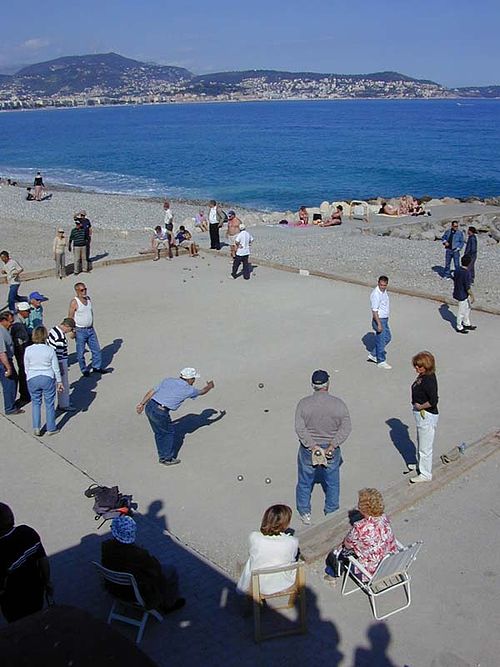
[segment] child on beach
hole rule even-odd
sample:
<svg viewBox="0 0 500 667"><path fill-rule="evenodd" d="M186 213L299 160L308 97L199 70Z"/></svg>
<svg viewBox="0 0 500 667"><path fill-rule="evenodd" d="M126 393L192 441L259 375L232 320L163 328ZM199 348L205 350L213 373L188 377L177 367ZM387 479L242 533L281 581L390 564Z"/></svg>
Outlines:
<svg viewBox="0 0 500 667"><path fill-rule="evenodd" d="M56 276L60 279L66 277L65 260L66 240L65 233L63 228L59 228L53 242L53 251L56 268Z"/></svg>

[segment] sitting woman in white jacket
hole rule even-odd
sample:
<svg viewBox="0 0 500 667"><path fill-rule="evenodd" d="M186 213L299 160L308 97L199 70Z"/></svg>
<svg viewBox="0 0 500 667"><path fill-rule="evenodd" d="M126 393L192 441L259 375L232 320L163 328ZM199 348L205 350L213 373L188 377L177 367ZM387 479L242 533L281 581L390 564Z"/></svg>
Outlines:
<svg viewBox="0 0 500 667"><path fill-rule="evenodd" d="M264 512L260 530L252 532L249 537L249 557L237 585L237 591L242 594L251 595L251 572L263 568L283 566L293 564L297 559L299 547L298 539L292 535L285 532L289 527L292 515L292 511L290 507L278 504L270 507ZM262 593L267 595L286 590L295 583L296 571L262 575L260 579L260 588Z"/></svg>

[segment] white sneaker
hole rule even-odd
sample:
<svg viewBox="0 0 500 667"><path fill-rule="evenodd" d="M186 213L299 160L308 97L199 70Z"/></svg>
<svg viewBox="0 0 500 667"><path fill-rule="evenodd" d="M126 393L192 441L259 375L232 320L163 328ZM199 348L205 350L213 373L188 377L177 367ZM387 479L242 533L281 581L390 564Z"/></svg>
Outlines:
<svg viewBox="0 0 500 667"><path fill-rule="evenodd" d="M373 362L377 363L377 358L373 355L370 352L367 357L367 361Z"/></svg>
<svg viewBox="0 0 500 667"><path fill-rule="evenodd" d="M377 363L377 366L380 368L388 370L393 368L392 367L391 365L390 365L385 361Z"/></svg>
<svg viewBox="0 0 500 667"><path fill-rule="evenodd" d="M432 481L432 480L420 474L416 476L411 478L410 477L409 483L412 484L424 482L428 482Z"/></svg>
<svg viewBox="0 0 500 667"><path fill-rule="evenodd" d="M299 516L303 524L304 523L306 525L311 525L311 515L310 513L300 514L299 512Z"/></svg>

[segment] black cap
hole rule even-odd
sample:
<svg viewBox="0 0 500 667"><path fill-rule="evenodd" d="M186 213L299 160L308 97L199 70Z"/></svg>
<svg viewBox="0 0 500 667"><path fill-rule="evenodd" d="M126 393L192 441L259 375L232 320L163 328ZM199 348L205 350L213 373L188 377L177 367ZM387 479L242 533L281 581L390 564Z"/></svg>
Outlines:
<svg viewBox="0 0 500 667"><path fill-rule="evenodd" d="M329 382L329 375L326 371L322 370L317 370L312 374L311 383L314 385L323 385Z"/></svg>

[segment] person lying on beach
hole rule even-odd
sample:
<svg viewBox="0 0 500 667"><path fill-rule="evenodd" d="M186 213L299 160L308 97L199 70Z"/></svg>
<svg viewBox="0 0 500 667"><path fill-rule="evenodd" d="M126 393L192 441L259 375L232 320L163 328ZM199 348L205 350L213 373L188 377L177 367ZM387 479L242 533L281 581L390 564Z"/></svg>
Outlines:
<svg viewBox="0 0 500 667"><path fill-rule="evenodd" d="M306 207L305 206L301 206L298 213L299 217L299 224L304 225L308 225L309 223L309 215Z"/></svg>
<svg viewBox="0 0 500 667"><path fill-rule="evenodd" d="M184 225L179 226L179 231L175 237L176 245L176 254L178 257L178 247L185 248L189 250L190 257L194 257L198 256L198 248L196 244L192 241L192 236L190 232L186 230Z"/></svg>
<svg viewBox="0 0 500 667"><path fill-rule="evenodd" d="M391 206L387 203L383 201L381 207L377 214L382 214L392 216L398 216L399 214L399 210Z"/></svg>
<svg viewBox="0 0 500 667"><path fill-rule="evenodd" d="M196 215L195 220L195 227L199 230L197 231L206 232L208 231L208 221L203 210L200 210L198 214Z"/></svg>
<svg viewBox="0 0 500 667"><path fill-rule="evenodd" d="M324 227L336 226L342 224L342 219L343 209L342 205L338 205L335 212L332 213L331 217L327 220L319 224L319 226Z"/></svg>

